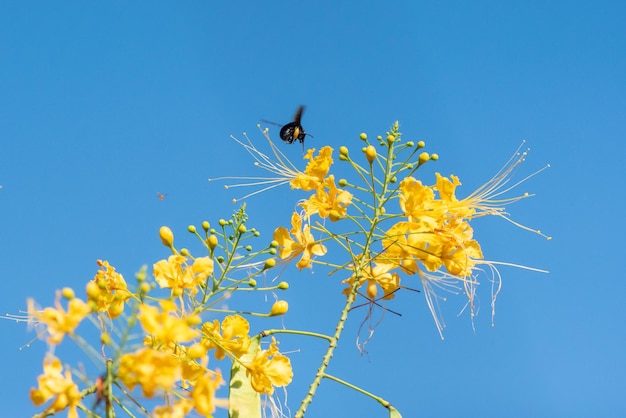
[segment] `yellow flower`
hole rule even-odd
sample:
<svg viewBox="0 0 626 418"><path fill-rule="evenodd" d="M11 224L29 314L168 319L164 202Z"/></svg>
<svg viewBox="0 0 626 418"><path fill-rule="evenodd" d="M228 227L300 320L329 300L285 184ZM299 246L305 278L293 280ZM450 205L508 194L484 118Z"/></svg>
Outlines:
<svg viewBox="0 0 626 418"><path fill-rule="evenodd" d="M400 190L399 199L400 207L410 222L416 222L427 223L434 227L436 224L435 219L440 215L433 213L434 209L434 203L435 194L431 188L422 184L421 181L409 176L402 180L400 184Z"/></svg>
<svg viewBox="0 0 626 418"><path fill-rule="evenodd" d="M400 278L398 274L389 272L398 266L392 264L370 263L363 269L362 268L359 287L366 283L366 294L371 300L377 297L379 286L383 291L383 299L388 300L394 298L395 292L400 287ZM353 276L342 282L350 285L342 293L348 295L356 278L355 273Z"/></svg>
<svg viewBox="0 0 626 418"><path fill-rule="evenodd" d="M327 174L332 163L332 147L323 147L317 156L313 156L314 150L309 150L304 158L310 160L304 172L300 171L271 140L267 130L261 131L268 142L273 155L267 155L258 149L254 143L244 133L245 141L230 137L246 149L246 150L255 160L254 165L276 175L276 177L246 177L228 176L208 179L209 181L222 180L235 180L244 181L243 183L227 185L224 188L245 187L259 187L261 188L237 199L233 199L233 203L242 200L267 190L289 183L293 189L314 190L320 185Z"/></svg>
<svg viewBox="0 0 626 418"><path fill-rule="evenodd" d="M194 407L198 413L204 416L210 416L215 410L215 394L218 388L224 383L220 372L210 371L196 380L191 395Z"/></svg>
<svg viewBox="0 0 626 418"><path fill-rule="evenodd" d="M277 241L279 245L279 254L282 259L292 259L302 254L301 259L295 264L300 270L311 266L311 260L313 255L321 256L326 254L326 247L316 241L310 231L310 226L306 224L302 226L302 220L298 214L294 212L292 215L292 226L291 233L286 228L282 227L277 228L274 233L273 239Z"/></svg>
<svg viewBox="0 0 626 418"><path fill-rule="evenodd" d="M57 292L57 297L55 303L56 309L49 307L42 310L35 310L34 299L28 299L27 304L27 310L31 321L42 323L47 325L47 331L50 337L46 340L51 344L60 344L66 334L72 334L84 318L92 312L89 305L76 297L68 302L68 310L66 313L59 301L61 293Z"/></svg>
<svg viewBox="0 0 626 418"><path fill-rule="evenodd" d="M347 191L338 189L334 180L334 175L330 175L323 182L323 187L318 187L315 194L300 204L304 209L308 218L317 212L321 218L329 218L334 222L346 216L347 208L352 203L352 194Z"/></svg>
<svg viewBox="0 0 626 418"><path fill-rule="evenodd" d="M203 338L201 343L209 350L215 348L214 355L216 359L221 360L228 354L235 357L239 357L247 352L250 344L249 330L250 328L248 321L239 315L230 315L223 319L221 326L218 320L214 320L212 323L206 322L202 327Z"/></svg>
<svg viewBox="0 0 626 418"><path fill-rule="evenodd" d="M194 260L190 267L187 263L187 258L181 255L172 255L166 260L161 260L153 265L153 274L157 282L161 288L172 288L173 290L186 289L190 289L192 294L195 295L198 286L205 284L207 277L213 273L214 267L214 263L212 259L208 257L199 257Z"/></svg>
<svg viewBox="0 0 626 418"><path fill-rule="evenodd" d="M333 162L332 157L333 148L326 146L321 148L317 156L313 158L313 153L316 149L309 149L303 159L308 159L309 161L305 170L304 173L298 172L295 177L290 182L292 189L299 189L307 191L314 190L322 186L325 178Z"/></svg>
<svg viewBox="0 0 626 418"><path fill-rule="evenodd" d="M162 312L156 307L148 305L140 305L138 318L144 330L158 342L166 345L173 342L179 343L188 341L198 336L198 332L189 325L198 320L195 316L191 317L181 318L171 315L176 309L175 303L168 301L161 301Z"/></svg>
<svg viewBox="0 0 626 418"><path fill-rule="evenodd" d="M251 362L243 365L246 369L246 373L250 378L252 388L259 393L272 394L274 386L279 387L288 385L294 377L289 358L279 353L276 340L273 338L269 350L260 350Z"/></svg>
<svg viewBox="0 0 626 418"><path fill-rule="evenodd" d="M114 268L106 261L97 260L97 263L100 268L94 277L94 279L87 284L86 292L88 297L88 301L95 305L97 311L102 312L106 311L111 318L116 318L124 311L124 303L131 297L131 293L127 290L127 285L122 275L116 272Z"/></svg>
<svg viewBox="0 0 626 418"><path fill-rule="evenodd" d="M134 353L128 353L121 356L118 376L123 383L132 391L138 385L140 386L145 397L153 397L157 389L169 392L173 390L177 381L181 379L181 364L179 360L168 353L149 348L143 348Z"/></svg>
<svg viewBox="0 0 626 418"><path fill-rule="evenodd" d="M53 401L46 409L45 415L52 415L63 410L68 409L68 417L73 418L78 418L78 414L76 409L80 402L81 396L77 386L72 380L71 374L70 370L66 370L64 375L62 372L63 367L60 360L50 355L44 359L43 367L44 373L38 377L38 388L31 388L30 395L31 401L38 407L54 397Z"/></svg>
<svg viewBox="0 0 626 418"><path fill-rule="evenodd" d="M421 270L420 265L427 271L434 272L445 266L450 274L461 278L470 276L477 260L483 259L479 244L471 239L473 232L468 223L460 219L451 219L439 218L443 222L432 229L427 224L411 222L398 222L387 231L382 243L385 250L380 258L386 262L395 264L411 275Z"/></svg>
<svg viewBox="0 0 626 418"><path fill-rule="evenodd" d="M437 173L435 186L426 186L412 177L405 178L400 184L398 197L401 209L408 221L400 221L387 230L382 241L383 252L377 259L387 263L395 264L410 274L418 273L425 290L425 296L440 333L444 325L437 316L437 298L434 292L434 286L441 288L452 288L457 292L461 285L467 297L470 310L474 310L474 299L478 282L474 274L478 265L487 265L493 272L494 288L499 290L499 273L495 265L499 263L484 260L480 245L473 237L473 230L468 223L474 218L490 215L499 216L524 229L543 235L537 230L533 230L508 219L504 206L532 195L526 194L510 198L501 197L506 193L527 179L543 170L538 171L519 182L510 185L511 178L516 169L525 159L526 153L520 153L519 149L495 176L464 199L457 199L456 190L461 183L458 177L451 175L448 179ZM492 295L492 308L498 291Z"/></svg>
<svg viewBox="0 0 626 418"><path fill-rule="evenodd" d="M193 407L193 402L189 399L183 398L169 405L159 406L154 409L152 417L156 418L183 418L187 416Z"/></svg>

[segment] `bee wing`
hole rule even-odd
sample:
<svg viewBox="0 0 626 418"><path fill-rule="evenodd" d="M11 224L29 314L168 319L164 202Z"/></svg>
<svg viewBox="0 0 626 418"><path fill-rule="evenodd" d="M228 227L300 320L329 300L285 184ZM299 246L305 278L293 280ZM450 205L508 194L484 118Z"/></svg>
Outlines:
<svg viewBox="0 0 626 418"><path fill-rule="evenodd" d="M305 108L302 104L301 106L299 106L294 116L294 118L293 120L296 125L300 125L302 123L300 123L303 112Z"/></svg>

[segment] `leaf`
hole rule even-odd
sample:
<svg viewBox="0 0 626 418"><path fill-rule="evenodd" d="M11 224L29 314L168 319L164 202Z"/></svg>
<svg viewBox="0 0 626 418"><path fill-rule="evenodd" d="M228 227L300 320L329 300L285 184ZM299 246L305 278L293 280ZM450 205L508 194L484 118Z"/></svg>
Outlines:
<svg viewBox="0 0 626 418"><path fill-rule="evenodd" d="M261 403L260 394L253 390L249 378L246 374L246 368L242 366L239 362L234 361L231 370L231 376L229 384L229 418L261 418ZM249 362L253 360L259 349L260 341L260 336L251 337L251 342L247 353L239 359L243 362Z"/></svg>

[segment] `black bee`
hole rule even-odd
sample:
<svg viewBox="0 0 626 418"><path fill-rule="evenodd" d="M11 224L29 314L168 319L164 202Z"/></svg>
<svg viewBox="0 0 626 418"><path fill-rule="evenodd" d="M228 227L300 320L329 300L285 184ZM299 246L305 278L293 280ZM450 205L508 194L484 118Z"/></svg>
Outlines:
<svg viewBox="0 0 626 418"><path fill-rule="evenodd" d="M301 143L304 149L304 141L307 134L301 124L301 118L305 107L301 105L298 108L295 114L292 122L286 124L281 127L279 135L282 140L290 144L297 140ZM265 122L275 124L275 123L268 121L262 120Z"/></svg>

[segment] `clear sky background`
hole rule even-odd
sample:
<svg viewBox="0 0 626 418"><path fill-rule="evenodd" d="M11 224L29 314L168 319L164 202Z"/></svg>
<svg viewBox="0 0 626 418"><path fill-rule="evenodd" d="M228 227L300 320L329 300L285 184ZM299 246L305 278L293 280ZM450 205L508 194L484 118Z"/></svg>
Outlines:
<svg viewBox="0 0 626 418"><path fill-rule="evenodd" d="M431 184L435 172L459 175L464 185L457 194L463 197L492 176L524 138L532 150L523 172L530 173L549 163L552 167L520 188L537 195L510 208L513 218L554 237L550 242L496 219L476 223L476 235L487 258L548 269L549 275L503 267L504 285L498 301L495 328L491 327L488 284L480 293L483 307L473 329L466 313L458 317L464 298L450 294L442 309L448 326L441 341L422 295L404 292L388 306L404 316L387 315L362 358L354 346L358 320L347 328L330 372L389 399L405 417L553 417L626 416L626 283L622 275L626 118L626 3L620 1L354 2L126 2L29 2L0 3L0 278L4 287L0 304L2 313L24 310L29 295L45 306L52 304L55 290L70 285L80 294L97 270L96 259L107 259L131 282L135 271L168 255L157 236L159 225L169 225L177 234L177 242L200 251L185 231L188 224L230 216L234 193L206 180L219 175L255 173L249 158L229 137L246 131L259 142L256 124L263 118L287 123L300 103L308 105L302 123L313 136L306 145L360 148L358 133L383 134L397 118L407 139L423 140L441 159L422 171L424 181ZM22 324L1 321L0 363L2 412L6 416L28 416L37 411L29 402L28 389L36 384L46 346L41 340L25 350L18 349L33 337ZM290 314L258 328L281 326L331 333L341 306L339 278L288 272ZM307 416L384 417L387 413L374 402L331 382L324 382ZM250 222L269 239L275 226L288 223L296 195L285 189L249 201ZM289 405L295 411L325 345L307 340L282 339L281 349L291 353L297 379L289 390ZM300 145L282 146L293 161L301 161Z"/></svg>

